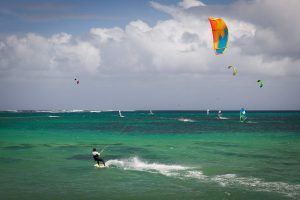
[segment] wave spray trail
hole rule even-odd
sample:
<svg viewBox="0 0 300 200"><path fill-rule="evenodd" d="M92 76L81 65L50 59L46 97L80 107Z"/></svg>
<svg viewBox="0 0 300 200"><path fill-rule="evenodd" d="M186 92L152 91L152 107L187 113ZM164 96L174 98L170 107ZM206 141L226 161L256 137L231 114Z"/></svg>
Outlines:
<svg viewBox="0 0 300 200"><path fill-rule="evenodd" d="M184 166L178 165L171 165L155 163L149 163L141 161L138 157L133 157L133 158L117 160L111 160L107 161L107 165L109 166L113 166L119 168L121 168L125 170L129 170L144 171L155 173L159 173L168 176L173 176L180 175L179 171L183 171L189 169L189 168Z"/></svg>
<svg viewBox="0 0 300 200"><path fill-rule="evenodd" d="M110 167L114 167L119 168L124 170L128 170L143 171L153 173L158 173L166 176L170 176L179 178L184 179L195 179L201 182L208 183L214 183L218 184L222 187L234 187L238 186L249 190L271 192L276 192L290 197L297 198L300 196L300 185L292 185L287 183L281 182L268 182L258 178L252 177L240 177L235 174L227 174L211 176L204 175L202 171L193 167L184 166L180 165L172 165L157 163L150 163L143 161L137 157L133 157L126 159L119 159L109 160L105 163Z"/></svg>

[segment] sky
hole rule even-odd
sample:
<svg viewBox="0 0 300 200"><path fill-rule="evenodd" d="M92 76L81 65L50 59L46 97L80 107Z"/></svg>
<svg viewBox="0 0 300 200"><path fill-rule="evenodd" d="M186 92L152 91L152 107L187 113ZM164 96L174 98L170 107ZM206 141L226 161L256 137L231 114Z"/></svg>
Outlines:
<svg viewBox="0 0 300 200"><path fill-rule="evenodd" d="M78 109L101 110L207 110L238 110L243 107L249 110L300 110L300 23L299 18L300 0L155 0L151 1L145 0L103 0L71 1L63 0L21 1L21 0L0 1L0 110L19 110ZM223 55L214 55L211 27L208 20L210 16L223 18L229 28L229 46ZM235 66L239 72L235 77L228 68L229 64ZM264 80L265 86L260 89L256 80ZM75 84L74 78L80 79L80 85Z"/></svg>

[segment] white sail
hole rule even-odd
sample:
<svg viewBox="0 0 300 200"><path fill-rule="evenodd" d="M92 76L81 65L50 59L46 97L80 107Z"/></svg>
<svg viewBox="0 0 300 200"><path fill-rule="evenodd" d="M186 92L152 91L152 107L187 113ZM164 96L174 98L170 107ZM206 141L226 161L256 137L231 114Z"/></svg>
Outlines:
<svg viewBox="0 0 300 200"><path fill-rule="evenodd" d="M149 114L151 115L155 115L154 114L151 109Z"/></svg>
<svg viewBox="0 0 300 200"><path fill-rule="evenodd" d="M220 111L219 109L217 117L220 119L221 119L222 115L221 109Z"/></svg>
<svg viewBox="0 0 300 200"><path fill-rule="evenodd" d="M124 117L121 112L119 109L119 117Z"/></svg>

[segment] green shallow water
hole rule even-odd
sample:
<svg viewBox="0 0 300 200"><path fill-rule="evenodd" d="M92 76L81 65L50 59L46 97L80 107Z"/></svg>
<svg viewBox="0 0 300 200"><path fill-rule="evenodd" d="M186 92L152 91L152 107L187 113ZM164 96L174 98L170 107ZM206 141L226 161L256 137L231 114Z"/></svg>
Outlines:
<svg viewBox="0 0 300 200"><path fill-rule="evenodd" d="M300 199L300 194L300 112L248 112L249 123L239 123L239 112L226 112L222 113L228 120L217 120L214 113L207 117L205 112L192 111L186 112L181 111L157 112L153 115L140 111L138 112L123 112L124 118L119 118L117 112L87 113L40 113L28 112L12 113L4 112L0 113L0 186L0 196L6 199L71 199L90 199L94 198L121 199ZM95 169L91 154L92 147L96 147L100 150L105 147L103 154L104 158L110 167L106 169ZM180 121L181 117L194 120L190 122Z"/></svg>

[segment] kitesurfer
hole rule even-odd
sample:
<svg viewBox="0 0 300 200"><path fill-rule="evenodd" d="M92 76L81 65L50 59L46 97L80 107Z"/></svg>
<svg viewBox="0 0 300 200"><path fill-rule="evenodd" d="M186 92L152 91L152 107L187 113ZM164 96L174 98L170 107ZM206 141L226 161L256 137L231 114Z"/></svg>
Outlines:
<svg viewBox="0 0 300 200"><path fill-rule="evenodd" d="M222 113L220 109L218 112L217 118L220 119L221 119L222 115Z"/></svg>
<svg viewBox="0 0 300 200"><path fill-rule="evenodd" d="M105 167L105 160L104 162L103 158L100 157L100 153L98 152L97 152L96 148L93 148L92 154L95 161L97 161L98 165L101 164L98 162L102 162Z"/></svg>

